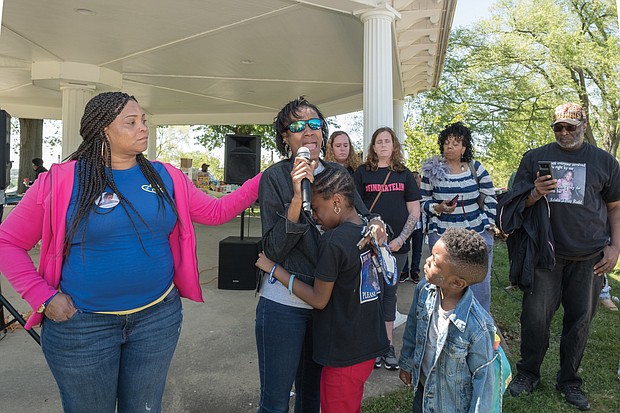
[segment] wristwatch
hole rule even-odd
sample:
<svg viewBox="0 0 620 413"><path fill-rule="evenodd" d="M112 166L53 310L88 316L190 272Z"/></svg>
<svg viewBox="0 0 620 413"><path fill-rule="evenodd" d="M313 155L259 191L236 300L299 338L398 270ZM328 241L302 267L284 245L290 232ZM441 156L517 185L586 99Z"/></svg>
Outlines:
<svg viewBox="0 0 620 413"><path fill-rule="evenodd" d="M57 292L50 297L50 298L40 305L36 312L40 314L42 314L44 313L46 308L54 297L59 293Z"/></svg>

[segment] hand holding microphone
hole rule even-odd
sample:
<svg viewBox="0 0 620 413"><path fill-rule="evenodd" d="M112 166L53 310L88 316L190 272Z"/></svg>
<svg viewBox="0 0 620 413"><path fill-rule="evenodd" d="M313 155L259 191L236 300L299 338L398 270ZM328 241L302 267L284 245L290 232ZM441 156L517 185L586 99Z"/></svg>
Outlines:
<svg viewBox="0 0 620 413"><path fill-rule="evenodd" d="M311 213L311 182L307 178L303 178L301 183L302 197L302 209L307 213ZM310 151L306 146L301 146L297 152L296 157L303 158L310 165Z"/></svg>

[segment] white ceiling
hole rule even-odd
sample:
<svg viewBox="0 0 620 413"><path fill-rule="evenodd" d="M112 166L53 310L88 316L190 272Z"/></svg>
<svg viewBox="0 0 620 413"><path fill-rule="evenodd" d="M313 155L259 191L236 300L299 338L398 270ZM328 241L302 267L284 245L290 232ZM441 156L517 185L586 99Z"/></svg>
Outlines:
<svg viewBox="0 0 620 413"><path fill-rule="evenodd" d="M284 104L296 96L305 95L329 116L362 109L363 55L364 32L359 13L385 3L371 0L175 0L5 0L0 35L0 107L16 117L61 119L62 95L58 82L34 81L32 67L50 62L72 62L91 65L120 73L123 91L136 96L155 124L188 124L269 123ZM440 75L456 0L394 0L386 2L402 15L394 24L394 98L401 98L435 86ZM79 13L80 9L94 11L92 15Z"/></svg>

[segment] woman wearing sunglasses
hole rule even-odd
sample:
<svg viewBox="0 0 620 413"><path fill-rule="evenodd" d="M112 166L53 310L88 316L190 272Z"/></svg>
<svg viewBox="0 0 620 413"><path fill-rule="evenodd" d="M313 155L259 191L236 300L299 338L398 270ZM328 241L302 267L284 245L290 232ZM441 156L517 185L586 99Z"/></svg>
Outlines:
<svg viewBox="0 0 620 413"><path fill-rule="evenodd" d="M313 309L272 276L276 268L281 266L297 279L310 285L314 283L314 270L317 264L320 233L311 215L302 209L302 180L314 181L314 176L324 170L326 163L319 158L324 149L328 134L328 127L324 117L317 107L300 96L286 105L274 119L277 149L284 159L264 171L259 189L264 253L267 258L276 263L269 273L264 272L258 286L260 295L256 311L256 321L255 330L259 362L260 390L259 412L288 412L291 388L295 382L295 412L319 413L320 407L319 393L321 372L321 366L313 361L312 329ZM357 194L355 207L364 217L370 214ZM380 235L380 239L385 239L384 225L373 219L372 225ZM304 157L296 156L302 146L310 150L309 162Z"/></svg>
<svg viewBox="0 0 620 413"><path fill-rule="evenodd" d="M396 259L399 275L404 267L410 244L405 242L413 232L420 215L420 196L418 187L414 177L410 170L404 165L402 149L394 131L386 126L378 129L373 133L369 147L366 162L357 169L354 175L354 179L357 190L368 208L372 211L380 214L393 231L393 237L389 243L389 247ZM388 351L383 355L375 359L375 368L380 368L383 364L387 370L395 370L399 368L393 345L393 331L396 314L396 293L398 282L394 286L382 285L382 296L387 336L390 342Z"/></svg>
<svg viewBox="0 0 620 413"><path fill-rule="evenodd" d="M471 286L473 293L485 310L490 311L490 271L492 263L493 229L495 223L496 203L494 188L490 175L480 162L473 160L473 150L470 129L458 122L450 125L440 132L438 142L441 157L432 158L422 166L423 177L421 186L422 198L422 207L429 220L428 240L430 250L447 228L456 227L473 230L481 234L487 243L488 255L488 270L485 280L480 283ZM478 203L480 194L485 195L482 208Z"/></svg>

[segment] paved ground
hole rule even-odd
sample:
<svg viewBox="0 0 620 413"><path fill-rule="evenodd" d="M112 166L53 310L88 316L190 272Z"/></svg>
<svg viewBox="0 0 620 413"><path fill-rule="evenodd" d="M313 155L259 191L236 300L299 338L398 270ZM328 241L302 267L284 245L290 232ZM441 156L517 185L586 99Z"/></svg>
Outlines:
<svg viewBox="0 0 620 413"><path fill-rule="evenodd" d="M181 338L170 369L164 399L165 412L210 413L236 413L255 412L259 395L259 382L254 333L255 308L257 301L253 291L221 290L217 288L219 241L229 236L239 236L240 222L238 217L230 223L219 227L208 227L197 225L198 258L201 281L205 303L201 304L183 299L184 321ZM20 329L7 334L0 341L0 413L45 413L62 411L57 388L38 345L25 331ZM397 373L381 369L373 372L366 386L365 397L379 396L403 387ZM407 282L399 286L398 307L400 313L407 314L414 284ZM0 278L3 294L20 311L26 312L30 309L9 286L6 280ZM246 218L245 232L251 236L260 236L260 222L258 218ZM396 349L400 349L403 330L402 325L395 330ZM39 258L35 248L32 254L35 260Z"/></svg>

